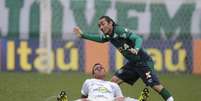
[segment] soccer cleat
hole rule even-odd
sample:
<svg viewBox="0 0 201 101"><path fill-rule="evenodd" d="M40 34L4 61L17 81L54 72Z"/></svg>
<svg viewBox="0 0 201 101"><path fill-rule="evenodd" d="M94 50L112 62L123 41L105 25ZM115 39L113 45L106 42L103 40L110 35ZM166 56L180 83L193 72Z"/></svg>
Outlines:
<svg viewBox="0 0 201 101"><path fill-rule="evenodd" d="M144 88L143 91L142 91L140 96L138 100L141 101L147 101L147 100L149 96L149 89L148 88Z"/></svg>
<svg viewBox="0 0 201 101"><path fill-rule="evenodd" d="M65 91L61 91L57 98L57 101L68 101L67 95Z"/></svg>

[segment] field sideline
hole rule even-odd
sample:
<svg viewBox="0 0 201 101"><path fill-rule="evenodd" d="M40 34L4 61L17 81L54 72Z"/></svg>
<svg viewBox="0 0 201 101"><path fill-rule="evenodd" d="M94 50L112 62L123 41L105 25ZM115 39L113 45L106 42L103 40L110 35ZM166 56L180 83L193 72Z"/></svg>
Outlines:
<svg viewBox="0 0 201 101"><path fill-rule="evenodd" d="M56 101L54 96L55 96L62 90L66 90L68 94L69 99L72 101L79 97L80 97L80 90L81 86L85 79L91 77L88 75L86 75L82 73L73 72L61 73L53 73L49 75L37 73L33 73L31 72L25 73L1 72L0 75L0 101ZM201 99L201 76L188 74L160 74L159 77L161 80L162 84L163 84L171 91L175 98L175 101L200 101ZM144 86L144 85L140 79L135 85L136 86L130 86L126 84L121 85L124 95L131 97L135 97L139 96L140 93ZM150 101L163 101L160 96L156 94L153 90L151 90ZM108 80L111 76L111 74L108 78Z"/></svg>

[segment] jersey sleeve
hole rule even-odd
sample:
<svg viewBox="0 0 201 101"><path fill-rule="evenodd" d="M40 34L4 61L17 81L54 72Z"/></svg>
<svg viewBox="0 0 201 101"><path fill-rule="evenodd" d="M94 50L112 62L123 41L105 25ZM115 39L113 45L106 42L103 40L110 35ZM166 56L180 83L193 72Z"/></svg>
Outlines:
<svg viewBox="0 0 201 101"><path fill-rule="evenodd" d="M105 35L101 34L91 34L87 33L83 33L81 34L82 38L87 39L93 41L102 43L105 42L109 41L109 40Z"/></svg>
<svg viewBox="0 0 201 101"><path fill-rule="evenodd" d="M89 84L89 80L86 80L83 84L81 90L81 94L87 96L88 96L89 90L88 86Z"/></svg>
<svg viewBox="0 0 201 101"><path fill-rule="evenodd" d="M115 97L123 97L122 91L121 90L119 86L120 85L118 85L114 83L115 93Z"/></svg>

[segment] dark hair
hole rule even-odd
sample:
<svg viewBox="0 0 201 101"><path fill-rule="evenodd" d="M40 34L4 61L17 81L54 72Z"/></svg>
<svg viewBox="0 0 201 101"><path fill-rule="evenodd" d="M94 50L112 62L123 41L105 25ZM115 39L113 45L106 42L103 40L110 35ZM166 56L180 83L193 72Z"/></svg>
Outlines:
<svg viewBox="0 0 201 101"><path fill-rule="evenodd" d="M101 16L99 19L99 20L104 18L109 24L110 20L113 24L111 25L116 26L117 25L114 21L113 19L108 16Z"/></svg>
<svg viewBox="0 0 201 101"><path fill-rule="evenodd" d="M92 70L92 74L96 73L94 71L95 66L100 65L102 65L100 63L96 63L95 65L94 63Z"/></svg>

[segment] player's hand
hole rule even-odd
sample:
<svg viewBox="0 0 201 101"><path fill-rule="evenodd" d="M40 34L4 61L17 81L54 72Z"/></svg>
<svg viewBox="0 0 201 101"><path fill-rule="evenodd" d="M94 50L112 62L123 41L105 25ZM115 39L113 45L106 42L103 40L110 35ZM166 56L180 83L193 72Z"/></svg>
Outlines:
<svg viewBox="0 0 201 101"><path fill-rule="evenodd" d="M128 49L131 53L137 55L139 50L140 49L133 48L129 48L131 49Z"/></svg>
<svg viewBox="0 0 201 101"><path fill-rule="evenodd" d="M82 37L83 32L82 31L79 27L75 27L73 30L75 34L76 32L76 34L78 37Z"/></svg>

